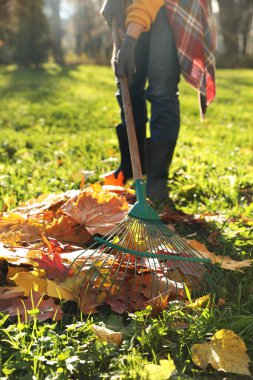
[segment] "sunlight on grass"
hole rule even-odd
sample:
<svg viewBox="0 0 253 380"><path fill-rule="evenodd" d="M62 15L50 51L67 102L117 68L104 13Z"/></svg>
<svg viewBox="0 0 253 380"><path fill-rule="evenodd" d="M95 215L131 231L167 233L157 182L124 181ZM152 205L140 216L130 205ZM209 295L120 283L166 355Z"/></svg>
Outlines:
<svg viewBox="0 0 253 380"><path fill-rule="evenodd" d="M45 193L65 191L79 188L84 170L95 172L88 180L92 182L98 181L101 174L116 167L118 163L107 158L119 158L116 136L114 129L119 120L119 111L114 97L115 85L110 67L84 66L62 69L50 64L44 71L19 69L14 66L0 69L0 209L7 212L21 202ZM38 324L35 329L33 324L12 324L0 315L0 338L7 340L0 348L0 378L30 378L65 379L70 378L139 379L147 363L159 364L159 359L168 357L169 352L179 372L173 379L190 378L217 379L225 377L210 369L202 374L189 359L192 344L204 341L219 328L231 328L245 339L251 356L253 352L252 336L253 322L252 274L250 270L246 274L238 273L228 275L226 288L220 290L230 302L228 306L217 307L218 299L203 309L189 312L180 302L157 318L151 318L149 310L123 317L103 315L95 318L95 322L107 321L130 334L119 348L96 341L91 328L91 321L80 323L80 315L74 317L68 314L68 307L64 320L56 324ZM206 241L209 233L218 229L220 233L217 245L211 245L211 250L221 254L227 254L238 259L252 257L252 193L253 174L252 131L253 70L218 70L217 75L217 98L208 111L204 123L200 122L197 93L182 80L180 87L182 124L179 139L169 177L170 194L178 208L188 213L216 213L224 216L223 221L212 221L205 227L194 227L188 230L179 224L175 227L185 235L198 234L198 238Z"/></svg>

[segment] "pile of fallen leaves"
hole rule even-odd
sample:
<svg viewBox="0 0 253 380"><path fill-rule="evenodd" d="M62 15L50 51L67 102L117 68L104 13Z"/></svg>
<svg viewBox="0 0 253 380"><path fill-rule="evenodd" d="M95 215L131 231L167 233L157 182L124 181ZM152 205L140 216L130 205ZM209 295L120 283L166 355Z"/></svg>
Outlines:
<svg viewBox="0 0 253 380"><path fill-rule="evenodd" d="M62 303L66 301L76 301L81 311L88 314L97 312L97 307L108 303L113 311L120 313L131 311L140 310L150 305L158 312L167 307L173 293L172 289L166 292L166 286L160 277L151 272L147 265L144 286L138 286L138 291L131 285L133 278L131 266L126 268L128 281L115 292L87 292L83 280L85 273L93 267L97 259L95 251L92 260L86 261L91 254L91 249L84 249L89 243L94 235L105 235L121 222L125 217L135 199L133 192L124 188L114 187L102 187L97 184L80 191L70 191L60 194L43 195L24 204L8 213L3 214L0 221L0 312L5 312L11 316L20 315L22 320L29 320L35 312L39 320L45 320L49 318L57 320L62 316ZM218 263L224 268L234 270L249 266L252 261L237 262L227 257L216 256L207 250L205 246L195 241L190 241L191 245L214 263ZM156 297L152 293L152 287L155 279L162 297ZM111 269L114 273L118 270L116 261L112 265ZM74 259L82 270L78 271L76 267L71 265ZM180 295L184 298L183 283ZM98 260L103 262L103 253Z"/></svg>

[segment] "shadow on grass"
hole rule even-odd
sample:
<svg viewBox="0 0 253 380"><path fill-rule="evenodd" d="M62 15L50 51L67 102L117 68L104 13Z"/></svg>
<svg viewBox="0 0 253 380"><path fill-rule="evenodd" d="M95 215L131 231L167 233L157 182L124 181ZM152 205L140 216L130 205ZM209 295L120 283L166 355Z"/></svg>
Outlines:
<svg viewBox="0 0 253 380"><path fill-rule="evenodd" d="M55 95L59 94L62 91L66 91L66 86L80 85L81 83L85 90L86 84L88 89L94 91L94 92L109 91L113 97L114 89L113 82L107 78L107 72L101 72L98 70L103 70L103 67L99 68L95 66L82 66L73 65L63 67L57 66L47 67L39 69L31 68L21 68L13 66L3 67L0 68L0 72L4 77L7 85L0 86L0 97L18 97L20 96L34 103L55 99ZM101 78L99 82L99 77Z"/></svg>
<svg viewBox="0 0 253 380"><path fill-rule="evenodd" d="M60 82L62 78L69 80L73 83L79 80L71 76L71 72L77 69L72 67L61 67L41 69L25 68L3 67L0 72L4 75L6 81L6 85L0 88L1 97L20 96L29 100L32 102L39 102L50 99L52 97L59 91Z"/></svg>

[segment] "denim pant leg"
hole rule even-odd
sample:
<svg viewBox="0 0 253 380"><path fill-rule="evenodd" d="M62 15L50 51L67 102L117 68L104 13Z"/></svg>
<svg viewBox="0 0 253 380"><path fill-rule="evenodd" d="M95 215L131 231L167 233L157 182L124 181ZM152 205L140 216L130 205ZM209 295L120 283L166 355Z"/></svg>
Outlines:
<svg viewBox="0 0 253 380"><path fill-rule="evenodd" d="M143 33L137 43L135 51L136 67L136 71L134 75L132 84L130 88L130 94L133 114L139 151L142 169L143 173L146 173L146 124L148 120L147 115L147 109L145 87L147 79L149 50L149 33ZM119 90L116 94L121 113L121 123L117 128L119 142L121 154L121 166L128 176L132 176L128 174L131 172L131 162L126 128L122 98Z"/></svg>
<svg viewBox="0 0 253 380"><path fill-rule="evenodd" d="M130 94L135 125L136 129L142 129L146 128L146 124L148 120L147 115L146 96L145 91L145 87L147 79L148 71L149 48L150 40L150 33L149 32L145 33L142 33L137 43L135 51L136 71L133 77L132 84L130 88ZM118 89L116 96L121 112L121 120L123 125L125 125L124 113L121 94Z"/></svg>
<svg viewBox="0 0 253 380"><path fill-rule="evenodd" d="M172 31L168 21L165 7L162 7L158 13L156 20L151 26L150 35L149 60L148 73L149 86L147 90L147 98L151 103L151 116L150 125L151 141L157 142L160 141L176 141L178 137L180 125L180 112L178 94L178 86L180 79L180 68L174 39Z"/></svg>

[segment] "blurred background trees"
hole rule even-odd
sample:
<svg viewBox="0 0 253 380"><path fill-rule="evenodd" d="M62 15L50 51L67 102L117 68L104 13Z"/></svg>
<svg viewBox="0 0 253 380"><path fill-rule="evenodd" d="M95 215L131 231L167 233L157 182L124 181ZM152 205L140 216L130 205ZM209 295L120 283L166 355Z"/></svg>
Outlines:
<svg viewBox="0 0 253 380"><path fill-rule="evenodd" d="M99 13L103 0L0 0L0 64L6 64L15 63L22 66L33 65L37 67L48 61L55 62L60 65L75 63L93 62L102 64L109 63L112 47L111 31L104 23ZM218 56L223 57L223 62L226 66L233 65L241 65L244 61L253 68L253 0L212 0L213 7L218 29Z"/></svg>

